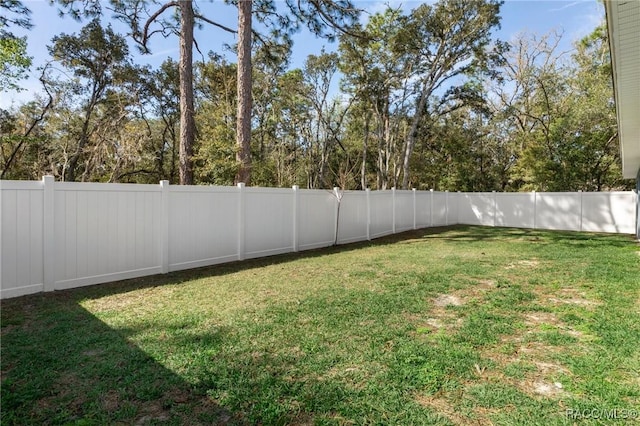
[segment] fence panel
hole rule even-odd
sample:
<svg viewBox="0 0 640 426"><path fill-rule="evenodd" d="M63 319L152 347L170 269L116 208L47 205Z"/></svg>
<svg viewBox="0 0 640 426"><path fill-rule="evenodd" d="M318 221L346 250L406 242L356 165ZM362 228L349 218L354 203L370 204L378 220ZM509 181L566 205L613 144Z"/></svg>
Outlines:
<svg viewBox="0 0 640 426"><path fill-rule="evenodd" d="M538 229L580 231L581 209L581 193L549 193L536 193L536 215L535 222Z"/></svg>
<svg viewBox="0 0 640 426"><path fill-rule="evenodd" d="M416 228L422 228L431 226L431 191L417 191L416 196Z"/></svg>
<svg viewBox="0 0 640 426"><path fill-rule="evenodd" d="M636 194L632 192L611 192L607 193L582 193L582 225L581 230L595 232L624 233L632 234L636 232L635 223L635 213Z"/></svg>
<svg viewBox="0 0 640 426"><path fill-rule="evenodd" d="M292 189L268 188L245 188L244 214L244 235L246 258L252 258L290 252L293 251L293 223L294 195Z"/></svg>
<svg viewBox="0 0 640 426"><path fill-rule="evenodd" d="M449 225L454 224L458 224L459 204L460 193L454 192L449 192L447 198L448 196L447 209L447 224Z"/></svg>
<svg viewBox="0 0 640 426"><path fill-rule="evenodd" d="M0 233L1 237L0 246L0 281L1 285L0 298L6 298L43 291L44 271L43 248L43 182L22 182L0 181Z"/></svg>
<svg viewBox="0 0 640 426"><path fill-rule="evenodd" d="M314 190L299 190L298 215L298 240L299 250L303 250L329 246L334 243L335 233L335 215L337 199L330 191Z"/></svg>
<svg viewBox="0 0 640 426"><path fill-rule="evenodd" d="M395 232L401 232L412 229L414 224L414 191L400 190L395 190Z"/></svg>
<svg viewBox="0 0 640 426"><path fill-rule="evenodd" d="M495 200L496 204L495 208L496 214L495 220L496 226L502 227L531 228L535 227L535 193L495 193Z"/></svg>
<svg viewBox="0 0 640 426"><path fill-rule="evenodd" d="M393 231L393 203L392 205L393 196L391 191L370 191L370 238L375 238L391 234Z"/></svg>
<svg viewBox="0 0 640 426"><path fill-rule="evenodd" d="M433 191L433 206L432 210L433 218L433 226L444 226L448 224L452 224L448 221L448 208L449 200L448 193L444 192L437 192Z"/></svg>
<svg viewBox="0 0 640 426"><path fill-rule="evenodd" d="M461 224L475 225L492 226L494 225L494 197L493 193L462 193L459 200L460 211L458 217Z"/></svg>
<svg viewBox="0 0 640 426"><path fill-rule="evenodd" d="M160 233L160 215L161 193L157 185L108 184L94 183L56 183L54 194L54 238L58 249L55 253L55 289L63 289L153 274L161 272Z"/></svg>
<svg viewBox="0 0 640 426"><path fill-rule="evenodd" d="M340 203L340 207L338 227L338 243L343 244L353 242L367 240L367 220L368 216L367 207L367 197L365 191L344 191Z"/></svg>
<svg viewBox="0 0 640 426"><path fill-rule="evenodd" d="M171 186L169 192L169 270L173 271L210 265L238 259L238 230L240 217L239 212L239 189L232 187Z"/></svg>

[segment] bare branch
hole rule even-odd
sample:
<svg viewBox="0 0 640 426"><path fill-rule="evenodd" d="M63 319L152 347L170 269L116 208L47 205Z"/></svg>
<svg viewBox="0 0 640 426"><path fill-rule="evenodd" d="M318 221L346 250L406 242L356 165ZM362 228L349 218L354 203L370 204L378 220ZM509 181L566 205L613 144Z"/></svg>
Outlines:
<svg viewBox="0 0 640 426"><path fill-rule="evenodd" d="M48 101L39 114L33 121L22 137L21 140L15 148L5 163L4 167L0 175L0 179L3 179L6 173L15 159L18 153L24 144L28 139L31 133L35 128L37 124L43 120L46 114L53 105L54 99L47 86L45 78L47 70L51 64L47 64L42 71L41 75L39 78L48 97Z"/></svg>
<svg viewBox="0 0 640 426"><path fill-rule="evenodd" d="M167 3L162 6L152 15L149 18L145 23L142 35L142 44L146 50L146 45L149 37L149 33L148 33L150 25L166 10L171 7L179 7L180 5L179 1L172 1Z"/></svg>
<svg viewBox="0 0 640 426"><path fill-rule="evenodd" d="M218 23L210 20L201 15L197 14L194 14L194 17L219 28L223 30L233 34L237 34L237 31Z"/></svg>

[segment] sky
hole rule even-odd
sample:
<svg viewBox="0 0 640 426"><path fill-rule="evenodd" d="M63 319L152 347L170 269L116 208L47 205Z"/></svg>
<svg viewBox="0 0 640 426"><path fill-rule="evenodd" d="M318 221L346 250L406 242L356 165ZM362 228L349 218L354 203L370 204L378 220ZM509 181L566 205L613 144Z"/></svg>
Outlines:
<svg viewBox="0 0 640 426"><path fill-rule="evenodd" d="M598 0L506 0L501 9L501 29L496 31L496 36L502 40L509 41L520 32L530 32L542 35L553 30L563 31L564 35L561 50L569 50L573 43L591 32L604 18L604 8ZM30 78L21 82L24 91L18 92L12 91L0 94L0 108L10 108L33 98L34 93L40 91L37 68L50 60L46 46L51 44L51 38L61 33L71 34L79 32L83 24L79 23L68 17L59 17L55 7L50 5L49 0L23 0L24 5L32 11L33 28L29 31L13 30L16 35L26 35L28 39L28 54L34 59ZM210 51L223 55L231 62L235 62L234 54L225 47L235 42L234 35L208 25L195 31L195 35L199 48L205 56ZM167 57L178 58L178 40L174 37L165 39L157 34L150 42L151 54L141 55L132 42L130 50L136 63L158 67ZM294 43L291 64L292 69L302 67L308 54L319 54L323 47L328 51L337 50L337 42L333 43L315 37L305 30L293 36ZM196 0L197 6L203 15L231 28L235 29L237 25L237 10L232 6L227 5L221 0ZM361 20L365 23L371 14L383 11L388 5L410 11L425 1L375 0L354 0L356 6L365 11ZM113 30L125 34L127 28L115 21ZM194 61L204 58L194 51ZM109 21L103 18L103 23ZM432 4L433 0L426 0Z"/></svg>

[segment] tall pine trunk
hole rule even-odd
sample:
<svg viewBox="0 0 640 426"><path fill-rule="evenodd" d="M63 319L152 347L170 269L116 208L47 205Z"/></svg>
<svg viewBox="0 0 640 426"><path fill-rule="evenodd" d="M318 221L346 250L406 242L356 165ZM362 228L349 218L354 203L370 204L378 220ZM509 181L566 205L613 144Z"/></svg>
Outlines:
<svg viewBox="0 0 640 426"><path fill-rule="evenodd" d="M250 183L251 171L251 159L250 150L251 134L252 84L251 42L252 20L252 0L238 0L238 38L237 89L238 95L237 128L236 134L237 146L236 159L239 165L238 172L236 176L236 182L243 182L248 185Z"/></svg>
<svg viewBox="0 0 640 426"><path fill-rule="evenodd" d="M418 129L428 97L425 90L422 90L416 110L409 132L405 149L403 161L403 170L402 189L409 189L410 173L410 162L416 140Z"/></svg>
<svg viewBox="0 0 640 426"><path fill-rule="evenodd" d="M189 185L193 184L193 169L192 162L195 133L194 106L193 77L193 47L194 13L192 2L191 0L180 1L180 22L181 26L179 72L180 86L180 139L179 162L179 176L181 185Z"/></svg>

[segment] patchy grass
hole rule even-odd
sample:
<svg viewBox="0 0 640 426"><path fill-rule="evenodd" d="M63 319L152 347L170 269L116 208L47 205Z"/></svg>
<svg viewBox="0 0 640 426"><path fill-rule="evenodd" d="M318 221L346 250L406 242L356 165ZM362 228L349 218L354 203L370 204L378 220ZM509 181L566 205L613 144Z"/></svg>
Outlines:
<svg viewBox="0 0 640 426"><path fill-rule="evenodd" d="M367 243L309 252L2 301L1 363L2 383L2 424L437 424L601 424L601 419L568 418L566 410L631 410L640 410L640 248L629 237L489 228L459 227L415 232Z"/></svg>

